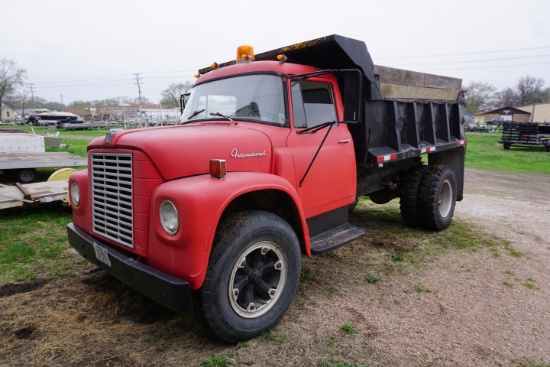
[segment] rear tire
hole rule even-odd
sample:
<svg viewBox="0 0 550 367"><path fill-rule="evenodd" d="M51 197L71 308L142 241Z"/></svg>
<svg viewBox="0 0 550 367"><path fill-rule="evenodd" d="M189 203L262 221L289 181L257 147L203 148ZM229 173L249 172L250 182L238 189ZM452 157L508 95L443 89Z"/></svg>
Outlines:
<svg viewBox="0 0 550 367"><path fill-rule="evenodd" d="M418 199L418 211L422 227L429 230L438 231L446 229L450 224L452 220L456 203L457 189L456 179L451 167L444 165L435 165L430 167L429 171L424 174L420 184Z"/></svg>
<svg viewBox="0 0 550 367"><path fill-rule="evenodd" d="M263 211L247 211L230 216L222 224L217 234L205 280L200 291L201 307L204 321L212 333L221 340L231 343L237 343L260 335L278 323L285 314L293 299L297 289L301 265L301 253L298 239L291 226L281 218L271 213Z"/></svg>
<svg viewBox="0 0 550 367"><path fill-rule="evenodd" d="M510 149L510 144L508 143L504 143L503 146L504 149L506 150Z"/></svg>
<svg viewBox="0 0 550 367"><path fill-rule="evenodd" d="M400 210L402 218L406 225L412 228L419 226L420 222L418 210L418 195L420 184L427 167L423 165L413 167L409 170L409 174L405 178L403 184L401 185L400 202Z"/></svg>

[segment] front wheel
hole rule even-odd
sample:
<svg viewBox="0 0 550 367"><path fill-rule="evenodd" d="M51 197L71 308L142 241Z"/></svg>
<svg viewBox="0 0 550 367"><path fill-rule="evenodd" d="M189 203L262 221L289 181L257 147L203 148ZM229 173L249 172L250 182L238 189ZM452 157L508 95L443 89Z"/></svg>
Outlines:
<svg viewBox="0 0 550 367"><path fill-rule="evenodd" d="M421 181L418 196L418 209L421 225L425 228L430 230L439 231L446 229L451 223L454 213L456 203L457 189L456 179L451 167L444 165L435 165L430 167L428 172L425 172Z"/></svg>
<svg viewBox="0 0 550 367"><path fill-rule="evenodd" d="M227 342L236 343L258 336L278 323L288 309L297 290L301 265L301 255L298 238L289 224L281 218L271 213L260 211L248 211L230 216L220 225L205 280L200 292L202 316L204 321L215 336Z"/></svg>

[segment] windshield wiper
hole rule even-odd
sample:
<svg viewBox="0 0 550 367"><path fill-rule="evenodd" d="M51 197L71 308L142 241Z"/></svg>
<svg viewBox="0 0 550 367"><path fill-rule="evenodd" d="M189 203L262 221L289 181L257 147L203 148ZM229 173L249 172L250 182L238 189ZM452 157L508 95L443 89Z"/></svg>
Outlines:
<svg viewBox="0 0 550 367"><path fill-rule="evenodd" d="M327 127L331 126L337 123L336 121L331 121L333 122L327 122L320 124L316 126L311 127L301 130L296 131L297 134L312 134Z"/></svg>
<svg viewBox="0 0 550 367"><path fill-rule="evenodd" d="M201 113L205 111L205 109L195 110L188 118L187 121L183 122L180 122L180 124L186 124L192 122L188 120L190 120Z"/></svg>
<svg viewBox="0 0 550 367"><path fill-rule="evenodd" d="M210 113L211 116L216 116L223 117L234 123L234 120L229 116L225 114L223 114L219 112L213 112L215 113Z"/></svg>

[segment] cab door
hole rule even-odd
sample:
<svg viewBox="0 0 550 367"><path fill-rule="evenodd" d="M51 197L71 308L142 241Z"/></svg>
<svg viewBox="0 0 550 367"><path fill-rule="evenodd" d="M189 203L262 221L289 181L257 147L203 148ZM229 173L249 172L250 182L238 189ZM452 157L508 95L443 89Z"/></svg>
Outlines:
<svg viewBox="0 0 550 367"><path fill-rule="evenodd" d="M293 156L297 181L296 186L304 208L306 217L309 218L354 203L356 191L356 172L353 142L347 124L336 124L337 118L332 85L326 82L304 81L291 81L291 95L292 119L293 128L287 140L287 145ZM323 128L313 133L307 133L306 129L320 125L327 122L335 122L333 126Z"/></svg>

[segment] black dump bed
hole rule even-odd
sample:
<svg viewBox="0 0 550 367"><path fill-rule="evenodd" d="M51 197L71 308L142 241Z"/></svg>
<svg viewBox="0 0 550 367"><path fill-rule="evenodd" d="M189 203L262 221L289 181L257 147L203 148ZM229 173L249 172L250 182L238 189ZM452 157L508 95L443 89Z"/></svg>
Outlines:
<svg viewBox="0 0 550 367"><path fill-rule="evenodd" d="M365 42L337 35L332 35L257 54L255 60L275 60L277 54L284 54L289 62L309 65L325 69L360 69L363 75L364 123L350 125L356 147L357 159L371 165L418 156L424 153L431 153L459 147L465 144L465 136L462 124L464 106L460 79L374 65Z"/></svg>

